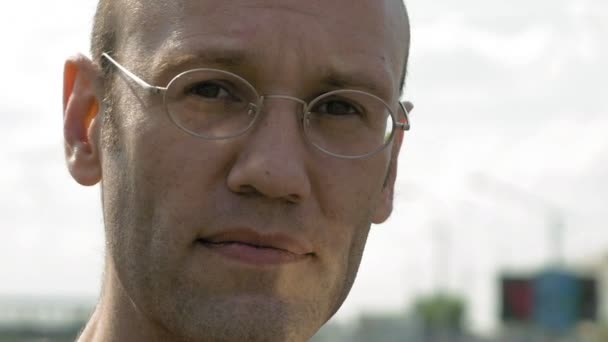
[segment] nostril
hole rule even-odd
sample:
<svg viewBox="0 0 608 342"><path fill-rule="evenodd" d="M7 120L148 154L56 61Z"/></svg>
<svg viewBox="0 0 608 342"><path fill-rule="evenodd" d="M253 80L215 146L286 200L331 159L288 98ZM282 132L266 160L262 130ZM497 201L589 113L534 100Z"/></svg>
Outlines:
<svg viewBox="0 0 608 342"><path fill-rule="evenodd" d="M260 193L254 186L248 185L240 185L238 189L238 193L246 195L259 195Z"/></svg>
<svg viewBox="0 0 608 342"><path fill-rule="evenodd" d="M285 196L285 201L291 204L295 204L300 202L301 198L299 195L291 194L287 196Z"/></svg>

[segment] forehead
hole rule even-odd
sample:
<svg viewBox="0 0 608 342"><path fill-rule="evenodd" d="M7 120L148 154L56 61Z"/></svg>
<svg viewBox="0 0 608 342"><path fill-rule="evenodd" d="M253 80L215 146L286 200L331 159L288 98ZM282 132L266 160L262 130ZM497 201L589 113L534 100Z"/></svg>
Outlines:
<svg viewBox="0 0 608 342"><path fill-rule="evenodd" d="M330 65L349 69L349 64L364 66L379 73L383 72L399 78L406 52L406 26L400 0L306 0L244 0L240 1L212 0L184 0L170 1L148 0L130 1L126 9L120 12L127 16L121 20L125 27L121 47L125 47L145 65L161 65L168 59L190 54L203 54L207 51L236 51L247 52L242 55L251 59L263 60L275 59L287 63L291 60L311 68L324 67Z"/></svg>

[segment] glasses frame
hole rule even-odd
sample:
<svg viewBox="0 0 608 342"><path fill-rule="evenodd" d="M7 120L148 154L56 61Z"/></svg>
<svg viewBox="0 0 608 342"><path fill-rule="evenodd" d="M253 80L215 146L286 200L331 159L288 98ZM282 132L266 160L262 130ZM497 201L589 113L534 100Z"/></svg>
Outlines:
<svg viewBox="0 0 608 342"><path fill-rule="evenodd" d="M357 93L372 97L382 102L389 111L393 124L391 135L386 142L375 150L361 155L352 156L339 154L329 151L310 140L309 134L307 131L307 125L303 124L306 140L312 145L323 152L334 157L344 159L359 159L368 157L377 153L386 148L393 140L397 130L410 131L410 125L409 114L403 102L398 101L401 110L405 119L404 122L400 122L389 105L384 100L373 94L363 91L351 89L340 89L328 92L321 95L308 102L298 98L286 95L260 95L258 91L245 79L233 73L221 69L203 68L198 68L185 71L173 77L165 87L151 85L133 73L114 59L108 53L104 52L100 55L106 59L120 71L130 79L151 94L163 96L163 104L166 114L173 123L181 130L195 137L207 140L223 140L237 137L243 135L254 125L257 120L259 111L265 99L282 99L295 101L303 106L302 113L302 120L305 120L312 114L308 109L318 101L333 94L337 94L345 91ZM243 81L253 92L258 98L258 103L254 104L256 112L255 117L248 126L236 134L224 137L208 137L192 131L184 127L177 122L169 112L166 97L167 91L175 80L183 75L197 71L211 71L224 73Z"/></svg>

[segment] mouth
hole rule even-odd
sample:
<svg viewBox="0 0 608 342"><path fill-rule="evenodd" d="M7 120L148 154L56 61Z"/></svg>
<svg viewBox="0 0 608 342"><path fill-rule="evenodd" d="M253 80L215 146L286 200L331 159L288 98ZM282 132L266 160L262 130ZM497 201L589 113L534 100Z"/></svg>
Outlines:
<svg viewBox="0 0 608 342"><path fill-rule="evenodd" d="M196 244L207 251L215 254L219 256L236 262L253 266L274 266L302 261L313 255L311 248L302 242L280 234L262 235L248 229L227 231L197 239Z"/></svg>

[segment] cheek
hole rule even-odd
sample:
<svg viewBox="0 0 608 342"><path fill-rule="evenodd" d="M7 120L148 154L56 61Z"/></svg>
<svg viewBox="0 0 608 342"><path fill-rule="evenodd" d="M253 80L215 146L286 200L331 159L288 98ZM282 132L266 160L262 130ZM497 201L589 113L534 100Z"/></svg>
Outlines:
<svg viewBox="0 0 608 342"><path fill-rule="evenodd" d="M328 312L332 315L338 310L347 297L354 283L359 268L370 226L368 221L363 221L356 225L347 227L335 225L327 228L333 229L336 234L331 234L332 240L328 239L324 247L325 253L318 258L325 274L317 288L325 292L326 300L328 304Z"/></svg>
<svg viewBox="0 0 608 342"><path fill-rule="evenodd" d="M358 160L327 160L322 163L317 163L323 167L316 169L313 177L314 191L320 209L327 218L333 221L355 225L361 222L370 221L372 211L379 202L382 192L388 166L388 155L382 154L374 158Z"/></svg>
<svg viewBox="0 0 608 342"><path fill-rule="evenodd" d="M352 287L356 277L363 254L364 248L368 235L370 226L369 223L362 223L357 234L353 238L350 242L349 248L346 254L347 258L345 267L346 271L344 281L345 287L344 285L343 290L339 295L343 302Z"/></svg>
<svg viewBox="0 0 608 342"><path fill-rule="evenodd" d="M142 211L141 219L137 226L150 230L146 233L159 240L174 240L191 239L191 236L184 236L183 226L195 224L203 208L215 207L216 203L212 201L213 195L223 183L222 176L225 172L221 167L226 164L228 152L208 143L186 135L169 126L161 132L171 132L167 134L142 134L129 149L128 175L126 190L133 193L125 195L132 197L132 205L137 207L134 212ZM191 235L192 227L188 227Z"/></svg>
<svg viewBox="0 0 608 342"><path fill-rule="evenodd" d="M319 258L326 275L326 281L325 288L331 289L332 294L331 298L336 300L333 307L336 310L346 297L354 281L362 256L366 240L369 232L372 212L380 199L387 167L386 157L378 160L358 162L339 160L329 167L325 167L323 173L316 174L315 193L322 216L327 220L324 224L317 227L318 245L322 246Z"/></svg>
<svg viewBox="0 0 608 342"><path fill-rule="evenodd" d="M212 195L222 183L220 175L224 172L217 166L226 164L225 157L230 154L219 146L210 147L170 127L154 130L144 127L126 131L120 151L108 156L105 160L103 185L104 213L109 254L113 257L121 279L134 295L138 291L151 291L149 279L170 281L168 276L173 265L180 264L193 240L197 222L201 223L201 208L215 207ZM165 274L162 278L154 275L160 273ZM161 287L167 285L154 284Z"/></svg>

